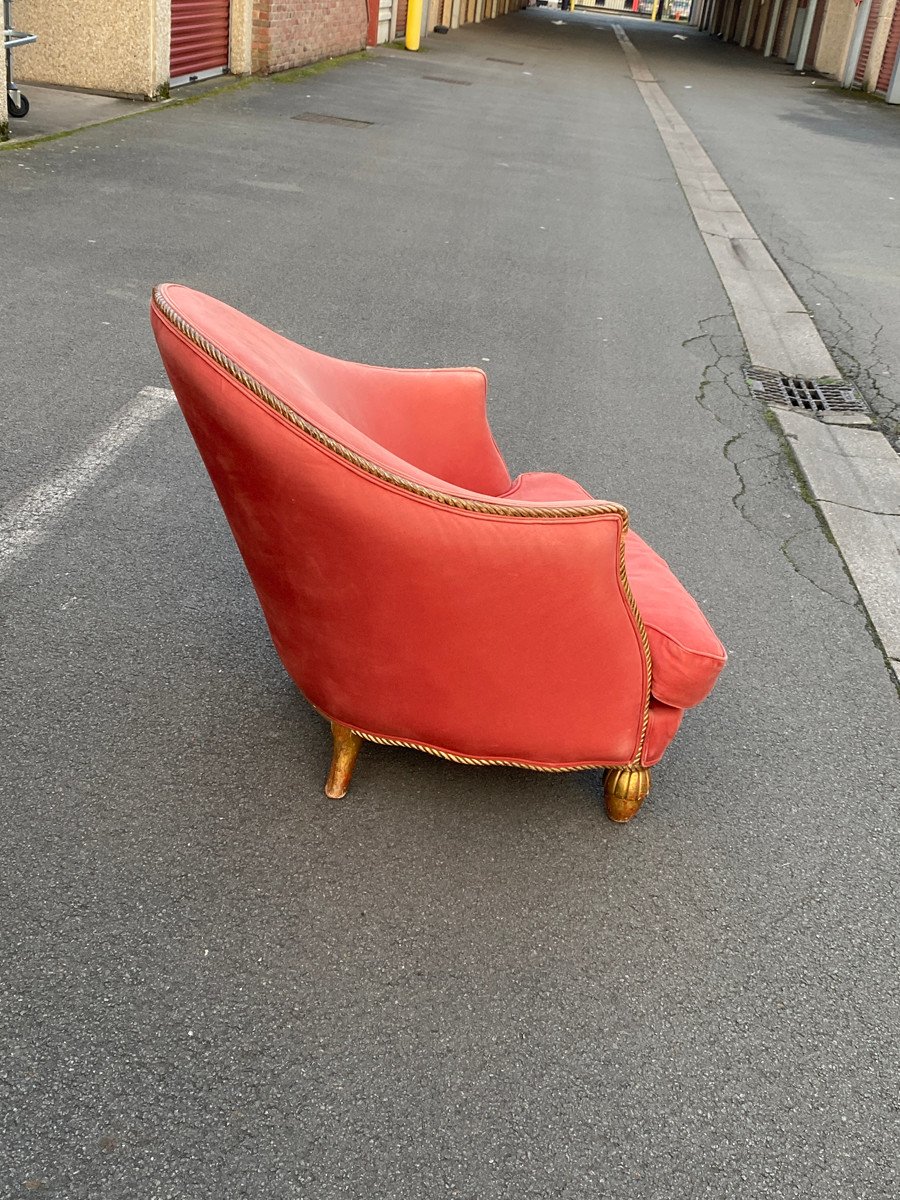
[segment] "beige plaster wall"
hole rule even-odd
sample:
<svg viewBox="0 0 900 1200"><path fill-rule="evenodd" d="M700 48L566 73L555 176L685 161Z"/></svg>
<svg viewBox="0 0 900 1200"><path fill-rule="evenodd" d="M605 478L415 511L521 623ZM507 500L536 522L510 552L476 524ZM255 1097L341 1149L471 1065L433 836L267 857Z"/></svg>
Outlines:
<svg viewBox="0 0 900 1200"><path fill-rule="evenodd" d="M17 70L25 80L142 96L154 95L160 85L159 68L161 8L168 8L168 0L115 0L81 0L77 3L61 3L57 0L23 0L17 6L16 21L29 31L38 34L38 43L18 50ZM167 12L163 25L167 42L168 16Z"/></svg>
<svg viewBox="0 0 900 1200"><path fill-rule="evenodd" d="M858 9L853 0L828 0L815 59L813 65L816 70L837 78L841 76ZM823 4L825 0L818 0Z"/></svg>
<svg viewBox="0 0 900 1200"><path fill-rule="evenodd" d="M17 7L16 21L39 37L37 43L17 51L17 72L23 80L148 97L157 96L169 81L171 0L79 0L78 4L47 0L21 0ZM235 74L245 74L251 71L252 0L231 0L230 70Z"/></svg>
<svg viewBox="0 0 900 1200"><path fill-rule="evenodd" d="M252 69L252 34L253 0L231 0L230 57L230 72L235 75L249 74Z"/></svg>
<svg viewBox="0 0 900 1200"><path fill-rule="evenodd" d="M168 85L169 71L171 21L171 0L145 0L151 7L151 77L153 81L153 89L150 95L158 95Z"/></svg>
<svg viewBox="0 0 900 1200"><path fill-rule="evenodd" d="M759 15L757 19L755 31L752 39L750 45L752 49L760 50L764 47L766 34L773 9L774 0L762 0Z"/></svg>
<svg viewBox="0 0 900 1200"><path fill-rule="evenodd" d="M6 105L6 71L5 54L0 54L0 85L2 85L2 91L0 91L0 97L2 97L2 108L0 108L0 141L6 140L9 132Z"/></svg>

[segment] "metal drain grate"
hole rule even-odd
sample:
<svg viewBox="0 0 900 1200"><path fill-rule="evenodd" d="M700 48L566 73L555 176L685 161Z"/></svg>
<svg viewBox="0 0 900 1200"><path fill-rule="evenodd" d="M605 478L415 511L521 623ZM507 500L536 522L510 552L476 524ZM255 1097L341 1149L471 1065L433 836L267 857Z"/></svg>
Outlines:
<svg viewBox="0 0 900 1200"><path fill-rule="evenodd" d="M813 414L834 412L841 413L867 413L865 402L850 382L838 378L822 379L811 379L795 376L786 376L768 368L750 367L744 373L751 390L762 400Z"/></svg>
<svg viewBox="0 0 900 1200"><path fill-rule="evenodd" d="M422 78L428 80L448 84L462 86L471 86L471 80L464 80L453 78L434 75L423 75Z"/></svg>
<svg viewBox="0 0 900 1200"><path fill-rule="evenodd" d="M374 122L365 120L355 119L326 114L311 112L306 112L294 116L290 119L311 123L356 127L365 127L372 126Z"/></svg>

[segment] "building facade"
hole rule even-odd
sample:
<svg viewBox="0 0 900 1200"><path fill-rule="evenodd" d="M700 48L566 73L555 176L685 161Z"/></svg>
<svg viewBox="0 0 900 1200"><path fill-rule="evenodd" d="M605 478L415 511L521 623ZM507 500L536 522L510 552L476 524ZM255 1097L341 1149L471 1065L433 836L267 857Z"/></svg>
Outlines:
<svg viewBox="0 0 900 1200"><path fill-rule="evenodd" d="M226 73L237 75L272 72L359 50L365 46L368 14L367 0L119 0L113 6L104 0L82 0L77 4L60 4L58 0L20 0L18 18L39 40L17 51L16 70L22 80L141 98L160 98L173 86Z"/></svg>
<svg viewBox="0 0 900 1200"><path fill-rule="evenodd" d="M875 93L891 103L900 102L900 0L791 0L697 0L695 23L713 35L793 64L797 70L813 70L840 81L843 85Z"/></svg>
<svg viewBox="0 0 900 1200"><path fill-rule="evenodd" d="M17 17L37 38L37 43L17 50L16 73L26 82L76 88L136 98L161 98L178 85L223 74L268 74L357 51L365 47L405 36L407 0L116 0L79 0L79 4L62 4L57 0L20 0ZM528 0L423 0L422 35L439 26L450 28L495 17L525 6Z"/></svg>
<svg viewBox="0 0 900 1200"><path fill-rule="evenodd" d="M422 37L437 28L454 29L467 24L480 23L526 7L529 0L423 0L422 25ZM405 36L407 20L408 0L371 0L379 14L375 35L370 37L369 45L389 41Z"/></svg>

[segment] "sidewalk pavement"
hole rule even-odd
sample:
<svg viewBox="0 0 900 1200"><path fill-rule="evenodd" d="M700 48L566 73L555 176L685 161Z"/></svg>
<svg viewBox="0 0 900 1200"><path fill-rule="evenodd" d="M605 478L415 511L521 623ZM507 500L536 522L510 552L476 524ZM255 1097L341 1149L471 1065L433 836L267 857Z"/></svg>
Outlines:
<svg viewBox="0 0 900 1200"><path fill-rule="evenodd" d="M667 1198L897 1196L897 694L856 593L763 408L744 382L745 351L731 308L608 20L533 11L431 40L420 57L390 50L292 85L267 82L0 157L9 280L0 350L9 412L3 502L61 474L144 388L166 386L146 322L150 285L183 279L325 353L397 365L485 364L493 428L513 470L556 469L629 508L632 520L699 598L732 656L714 696L687 719L635 824L619 829L603 820L596 778L459 767L413 753L367 746L349 802L323 801L327 731L284 678L216 502L177 413L161 419L10 564L4 579L6 703L0 871L12 894L1 912L5 1104L0 1105L0 1175L10 1195L259 1197ZM851 268L842 246L867 247L862 222L840 224L820 154L823 137L869 212L897 159L882 108L812 91L779 69L702 38L629 24L629 34L803 297L820 296L826 342L838 360L894 365L892 341L855 319L880 320L896 250L870 245ZM752 79L763 129L740 141ZM367 126L296 121L304 112L373 122ZM798 176L829 191L800 201Z"/></svg>
<svg viewBox="0 0 900 1200"><path fill-rule="evenodd" d="M9 143L21 144L37 138L44 138L84 128L155 107L152 103L101 95L77 90L28 84L22 83L21 89L28 99L30 108L26 116L9 122ZM7 143L0 143L0 148L8 147Z"/></svg>

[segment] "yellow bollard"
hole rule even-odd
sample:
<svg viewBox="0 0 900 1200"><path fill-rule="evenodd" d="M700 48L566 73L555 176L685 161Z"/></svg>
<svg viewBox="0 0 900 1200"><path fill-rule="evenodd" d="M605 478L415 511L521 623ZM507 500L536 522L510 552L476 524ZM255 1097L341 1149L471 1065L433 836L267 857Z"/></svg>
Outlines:
<svg viewBox="0 0 900 1200"><path fill-rule="evenodd" d="M418 51L420 47L422 16L422 8L423 0L409 0L407 14L405 40L405 48L409 51Z"/></svg>

